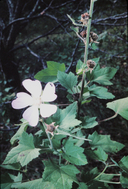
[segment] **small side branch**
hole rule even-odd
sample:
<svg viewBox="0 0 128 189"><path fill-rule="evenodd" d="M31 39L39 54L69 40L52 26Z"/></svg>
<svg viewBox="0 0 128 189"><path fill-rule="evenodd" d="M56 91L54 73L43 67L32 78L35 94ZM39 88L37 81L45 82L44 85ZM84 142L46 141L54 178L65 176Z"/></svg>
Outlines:
<svg viewBox="0 0 128 189"><path fill-rule="evenodd" d="M72 53L72 57L71 55L72 59L72 60L69 66L66 70L66 73L68 73L74 61L75 55L79 45L80 39L77 41L77 43L73 52Z"/></svg>

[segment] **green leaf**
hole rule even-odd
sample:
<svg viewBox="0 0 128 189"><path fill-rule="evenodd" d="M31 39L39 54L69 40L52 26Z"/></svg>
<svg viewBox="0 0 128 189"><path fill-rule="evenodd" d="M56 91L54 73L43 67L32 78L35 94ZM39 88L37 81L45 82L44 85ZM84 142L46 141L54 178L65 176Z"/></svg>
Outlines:
<svg viewBox="0 0 128 189"><path fill-rule="evenodd" d="M92 43L91 46L92 49L94 50L98 49L98 46L94 43Z"/></svg>
<svg viewBox="0 0 128 189"><path fill-rule="evenodd" d="M93 140L89 142L91 146L92 149L94 149L98 147L100 147L106 152L110 152L112 153L117 152L123 148L124 146L124 145L118 142L114 141L113 142L110 138L110 135L99 135L96 131L91 135L89 135L88 139Z"/></svg>
<svg viewBox="0 0 128 189"><path fill-rule="evenodd" d="M111 93L106 90L108 89L103 87L97 86L95 84L93 85L92 86L88 88L90 92L90 96L95 96L100 99L113 99L115 96Z"/></svg>
<svg viewBox="0 0 128 189"><path fill-rule="evenodd" d="M22 179L22 174L20 173L18 173L18 175L13 177L14 182L11 187L12 188L18 188L18 186L17 185L21 183Z"/></svg>
<svg viewBox="0 0 128 189"><path fill-rule="evenodd" d="M76 189L88 189L88 187L85 183L81 182L80 181L79 187Z"/></svg>
<svg viewBox="0 0 128 189"><path fill-rule="evenodd" d="M80 60L78 60L76 67L76 72L79 76L80 75L83 73L85 67L83 62Z"/></svg>
<svg viewBox="0 0 128 189"><path fill-rule="evenodd" d="M115 189L109 185L108 184L104 182L100 182L95 180L93 180L90 182L89 189Z"/></svg>
<svg viewBox="0 0 128 189"><path fill-rule="evenodd" d="M79 27L74 27L72 26L70 27L74 32L79 33Z"/></svg>
<svg viewBox="0 0 128 189"><path fill-rule="evenodd" d="M81 117L82 123L82 128L86 128L85 129L96 127L94 126L98 125L98 122L94 120L96 120L96 117L92 117L86 116L84 117L85 118Z"/></svg>
<svg viewBox="0 0 128 189"><path fill-rule="evenodd" d="M70 72L67 74L63 72L59 71L58 70L57 78L61 85L67 89L68 89L68 93L69 91L72 95L73 93L73 87L77 85L77 76L76 76L71 72Z"/></svg>
<svg viewBox="0 0 128 189"><path fill-rule="evenodd" d="M100 57L96 58L90 59L96 63L97 66L100 59Z"/></svg>
<svg viewBox="0 0 128 189"><path fill-rule="evenodd" d="M98 35L98 41L101 40L103 40L107 35L107 31L104 32Z"/></svg>
<svg viewBox="0 0 128 189"><path fill-rule="evenodd" d="M106 68L101 68L100 70L96 70L94 69L90 75L88 74L87 73L87 77L89 77L88 79L92 81L90 82L94 82L104 85L112 85L112 84L109 80L113 78L117 71L117 69L109 67L104 67Z"/></svg>
<svg viewBox="0 0 128 189"><path fill-rule="evenodd" d="M93 159L101 161L105 161L104 162L108 159L108 155L104 152L102 148L99 146L99 147L92 151L93 150L87 150L85 151L86 155Z"/></svg>
<svg viewBox="0 0 128 189"><path fill-rule="evenodd" d="M122 173L120 177L120 181L123 188L128 188L128 172L126 173Z"/></svg>
<svg viewBox="0 0 128 189"><path fill-rule="evenodd" d="M73 22L71 23L75 23L75 20L71 18L71 16L67 14L68 18Z"/></svg>
<svg viewBox="0 0 128 189"><path fill-rule="evenodd" d="M119 162L119 164L120 168L128 173L128 156L124 156Z"/></svg>
<svg viewBox="0 0 128 189"><path fill-rule="evenodd" d="M20 189L56 189L52 183L50 182L45 182L41 179L43 178L39 179L38 179L31 181L26 182L19 184L17 184L17 188Z"/></svg>
<svg viewBox="0 0 128 189"><path fill-rule="evenodd" d="M76 176L79 172L79 170L73 165L65 165L59 166L53 162L49 161L43 161L43 162L45 166L45 167L43 175L43 181L48 181L52 183L56 189L71 189L72 187L72 183L73 181L77 183L78 183Z"/></svg>
<svg viewBox="0 0 128 189"><path fill-rule="evenodd" d="M57 79L57 75L58 71L60 71L64 72L65 70L65 65L66 64L62 63L63 64L52 61L48 61L47 64L47 68L40 71L34 76L34 78L40 80L42 82L55 82L59 81Z"/></svg>
<svg viewBox="0 0 128 189"><path fill-rule="evenodd" d="M83 172L82 178L83 177L85 183L91 181L91 183L93 179L99 175L99 172L96 166L95 168L94 168L89 171Z"/></svg>
<svg viewBox="0 0 128 189"><path fill-rule="evenodd" d="M83 154L84 150L82 147L75 146L73 142L70 142L68 139L66 143L64 146L64 153L62 154L63 158L69 161L70 163L78 165L84 165L88 163L85 155Z"/></svg>
<svg viewBox="0 0 128 189"><path fill-rule="evenodd" d="M76 119L75 119L77 111L77 102L75 102L73 103L67 107L65 109L61 110L58 108L57 112L52 116L53 123L55 120L59 126L60 129L69 130L70 130L70 128L74 127L80 124L82 122L80 121Z"/></svg>
<svg viewBox="0 0 128 189"><path fill-rule="evenodd" d="M14 181L13 180L10 176L10 175L6 173L3 175L1 175L1 189L10 189L12 184L13 184Z"/></svg>
<svg viewBox="0 0 128 189"><path fill-rule="evenodd" d="M99 180L103 182L105 181L109 181L113 178L115 174L109 174L103 173L95 180Z"/></svg>
<svg viewBox="0 0 128 189"><path fill-rule="evenodd" d="M7 165L0 165L1 167L5 169L16 170L20 170L21 166L19 163L13 163L15 164Z"/></svg>
<svg viewBox="0 0 128 189"><path fill-rule="evenodd" d="M107 103L107 108L109 108L116 112L116 113L120 115L127 120L128 120L128 97L124 98L117 100Z"/></svg>
<svg viewBox="0 0 128 189"><path fill-rule="evenodd" d="M26 131L28 124L29 123L25 120L23 121L22 119L23 122L20 127L16 133L11 139L10 141L12 145L13 145L16 140L19 140L20 137L24 131Z"/></svg>
<svg viewBox="0 0 128 189"><path fill-rule="evenodd" d="M20 162L22 166L25 166L26 165L32 160L39 156L39 150L40 150L39 148L35 148L33 140L33 135L31 134L28 135L26 132L23 132L22 136L21 136L19 141L19 145L13 148L12 149L7 155L6 159L4 160L3 164L11 164L15 163Z"/></svg>

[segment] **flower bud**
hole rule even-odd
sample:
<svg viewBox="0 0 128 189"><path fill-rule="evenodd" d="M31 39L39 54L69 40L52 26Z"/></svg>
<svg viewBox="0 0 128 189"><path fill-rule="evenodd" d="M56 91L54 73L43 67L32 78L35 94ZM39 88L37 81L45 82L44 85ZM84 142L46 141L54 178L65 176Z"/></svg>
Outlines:
<svg viewBox="0 0 128 189"><path fill-rule="evenodd" d="M91 73L96 64L94 61L90 60L88 60L87 63L88 71L89 69Z"/></svg>
<svg viewBox="0 0 128 189"><path fill-rule="evenodd" d="M92 32L90 32L90 35L93 41L96 41L98 39L98 35L96 33Z"/></svg>
<svg viewBox="0 0 128 189"><path fill-rule="evenodd" d="M54 131L58 126L54 126L55 122L50 123L52 124L46 124L45 122L46 128L47 126L46 132L50 132L52 136Z"/></svg>

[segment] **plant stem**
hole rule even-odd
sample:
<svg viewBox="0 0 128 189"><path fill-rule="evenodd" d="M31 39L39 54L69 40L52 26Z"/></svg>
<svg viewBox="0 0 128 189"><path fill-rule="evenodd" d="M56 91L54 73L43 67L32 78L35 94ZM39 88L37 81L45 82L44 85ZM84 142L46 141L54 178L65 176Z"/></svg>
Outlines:
<svg viewBox="0 0 128 189"><path fill-rule="evenodd" d="M97 180L100 182L112 184L122 184L119 182L115 182L103 180Z"/></svg>
<svg viewBox="0 0 128 189"><path fill-rule="evenodd" d="M59 155L59 165L61 165L61 155Z"/></svg>
<svg viewBox="0 0 128 189"><path fill-rule="evenodd" d="M115 113L114 115L110 117L103 120L99 121L99 123L103 122L108 121L114 118L119 114Z"/></svg>
<svg viewBox="0 0 128 189"><path fill-rule="evenodd" d="M84 60L84 64L86 64L88 57L88 53L89 39L91 25L91 21L93 12L94 2L96 0L91 0L90 5L90 9L89 14L90 18L87 25L87 31L86 40L85 49ZM84 86L86 75L84 70L82 77L82 83L81 90L78 102L78 117L79 117L81 105L82 103L82 99L84 87Z"/></svg>
<svg viewBox="0 0 128 189"><path fill-rule="evenodd" d="M102 172L97 176L93 179L95 180L104 173L108 166L109 165L106 165Z"/></svg>
<svg viewBox="0 0 128 189"><path fill-rule="evenodd" d="M47 136L49 140L50 145L50 149L54 150L54 148L52 142L52 141L48 132L46 132ZM46 126L44 122L43 125L45 130L46 130Z"/></svg>

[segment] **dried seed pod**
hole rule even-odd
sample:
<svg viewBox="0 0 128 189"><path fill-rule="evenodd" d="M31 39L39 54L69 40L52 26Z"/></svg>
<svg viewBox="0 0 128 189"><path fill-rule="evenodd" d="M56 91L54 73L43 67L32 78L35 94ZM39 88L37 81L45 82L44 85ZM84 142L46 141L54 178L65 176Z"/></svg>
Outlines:
<svg viewBox="0 0 128 189"><path fill-rule="evenodd" d="M83 14L81 16L82 19L89 18L89 14L87 12Z"/></svg>
<svg viewBox="0 0 128 189"><path fill-rule="evenodd" d="M83 30L80 34L83 38L86 38L87 30Z"/></svg>
<svg viewBox="0 0 128 189"><path fill-rule="evenodd" d="M88 69L90 69L91 73L96 64L94 61L90 60L89 61L88 59L87 64Z"/></svg>
<svg viewBox="0 0 128 189"><path fill-rule="evenodd" d="M98 39L98 35L96 33L92 32L90 32L90 35L93 41L96 41Z"/></svg>
<svg viewBox="0 0 128 189"><path fill-rule="evenodd" d="M83 22L83 25L86 25L89 19L90 18L88 13L85 13L81 15L81 20L79 21Z"/></svg>
<svg viewBox="0 0 128 189"><path fill-rule="evenodd" d="M46 132L49 132L53 135L54 130L59 126L54 126L55 122L50 123L52 124L46 124L45 122L46 128L47 126Z"/></svg>

